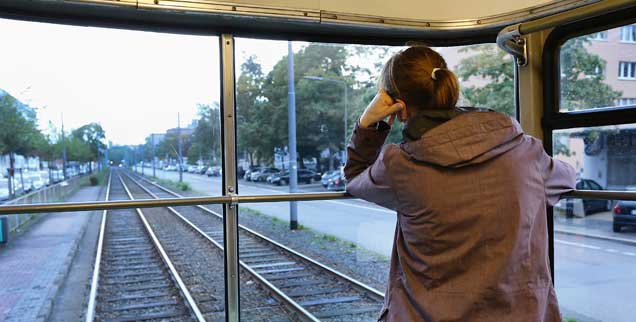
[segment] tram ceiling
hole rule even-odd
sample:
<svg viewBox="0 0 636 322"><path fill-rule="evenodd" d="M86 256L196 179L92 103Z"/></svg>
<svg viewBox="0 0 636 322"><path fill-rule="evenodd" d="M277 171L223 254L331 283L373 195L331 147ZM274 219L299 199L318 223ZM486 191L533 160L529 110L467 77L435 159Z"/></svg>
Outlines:
<svg viewBox="0 0 636 322"><path fill-rule="evenodd" d="M63 22L74 24L143 29L160 29L185 32L216 33L230 32L236 36L255 36L271 38L393 44L401 45L408 40L425 40L435 45L457 45L495 40L497 33L505 26L543 17L598 2L598 0L530 0L516 1L484 0L468 5L462 0L438 1L355 1L311 0L292 1L286 0L239 0L222 2L205 0L5 0L0 3L0 15L32 20Z"/></svg>

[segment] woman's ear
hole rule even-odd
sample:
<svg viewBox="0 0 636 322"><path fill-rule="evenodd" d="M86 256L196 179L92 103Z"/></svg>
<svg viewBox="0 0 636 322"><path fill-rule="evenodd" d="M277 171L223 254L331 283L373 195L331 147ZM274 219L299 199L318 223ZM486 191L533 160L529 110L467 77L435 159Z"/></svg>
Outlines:
<svg viewBox="0 0 636 322"><path fill-rule="evenodd" d="M403 100L397 99L396 101L402 104L404 107L398 114L397 116L401 123L402 121L402 123L406 122L409 117L410 113L410 112L407 105L406 104Z"/></svg>

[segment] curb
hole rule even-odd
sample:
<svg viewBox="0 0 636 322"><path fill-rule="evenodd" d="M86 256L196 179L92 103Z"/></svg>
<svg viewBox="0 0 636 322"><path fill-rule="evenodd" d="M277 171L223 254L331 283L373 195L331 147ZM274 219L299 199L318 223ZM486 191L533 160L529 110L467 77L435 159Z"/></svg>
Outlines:
<svg viewBox="0 0 636 322"><path fill-rule="evenodd" d="M595 234L585 233L569 230L559 229L555 228L554 231L556 233L560 233L570 235L581 236L586 237L603 240L611 241L629 245L636 245L636 240L622 238L606 236L599 235Z"/></svg>

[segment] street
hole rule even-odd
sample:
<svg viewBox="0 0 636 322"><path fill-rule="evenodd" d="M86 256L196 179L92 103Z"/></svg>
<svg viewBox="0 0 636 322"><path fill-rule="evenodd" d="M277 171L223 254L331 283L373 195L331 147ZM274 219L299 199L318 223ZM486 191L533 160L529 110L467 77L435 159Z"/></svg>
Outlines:
<svg viewBox="0 0 636 322"><path fill-rule="evenodd" d="M611 213L588 216L588 222L566 220L555 220L555 283L559 302L565 316L576 318L578 322L587 321L630 322L635 320L631 309L636 292L636 229L626 230L618 235L611 233ZM298 217L299 223L316 231L338 237L355 243L362 247L388 257L391 251L396 220L393 212L362 200L328 200L330 201L298 202ZM184 173L184 180L190 184L193 190L209 195L219 195L221 191L221 178ZM247 182L239 180L239 192L244 195L261 194L281 194L290 191L288 186L279 187L267 184ZM240 206L256 210L266 215L288 221L289 206L286 202L262 204L245 204ZM325 191L319 183L310 185L299 185L299 192L310 192ZM156 177L177 181L179 173L158 171ZM586 237L586 231L589 235L606 236L608 240ZM152 169L143 169L146 175L152 174Z"/></svg>

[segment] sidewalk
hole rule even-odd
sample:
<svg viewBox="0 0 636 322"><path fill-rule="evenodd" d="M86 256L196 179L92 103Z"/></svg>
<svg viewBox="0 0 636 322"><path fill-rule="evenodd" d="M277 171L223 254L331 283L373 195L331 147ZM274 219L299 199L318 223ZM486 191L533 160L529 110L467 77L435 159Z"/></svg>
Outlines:
<svg viewBox="0 0 636 322"><path fill-rule="evenodd" d="M60 213L47 215L31 226L27 232L11 241L7 246L0 248L0 321L42 321L46 319L51 309L52 301L64 279L82 236L86 228L90 212ZM100 187L83 187L68 200L73 202L84 201L96 201L99 197Z"/></svg>
<svg viewBox="0 0 636 322"><path fill-rule="evenodd" d="M581 218L574 217L572 218L567 218L564 216L555 214L554 221L554 227L555 233L559 233L575 235L607 240L636 245L636 230L633 229L623 228L622 232L616 233L612 231L612 213L608 211L594 214Z"/></svg>

